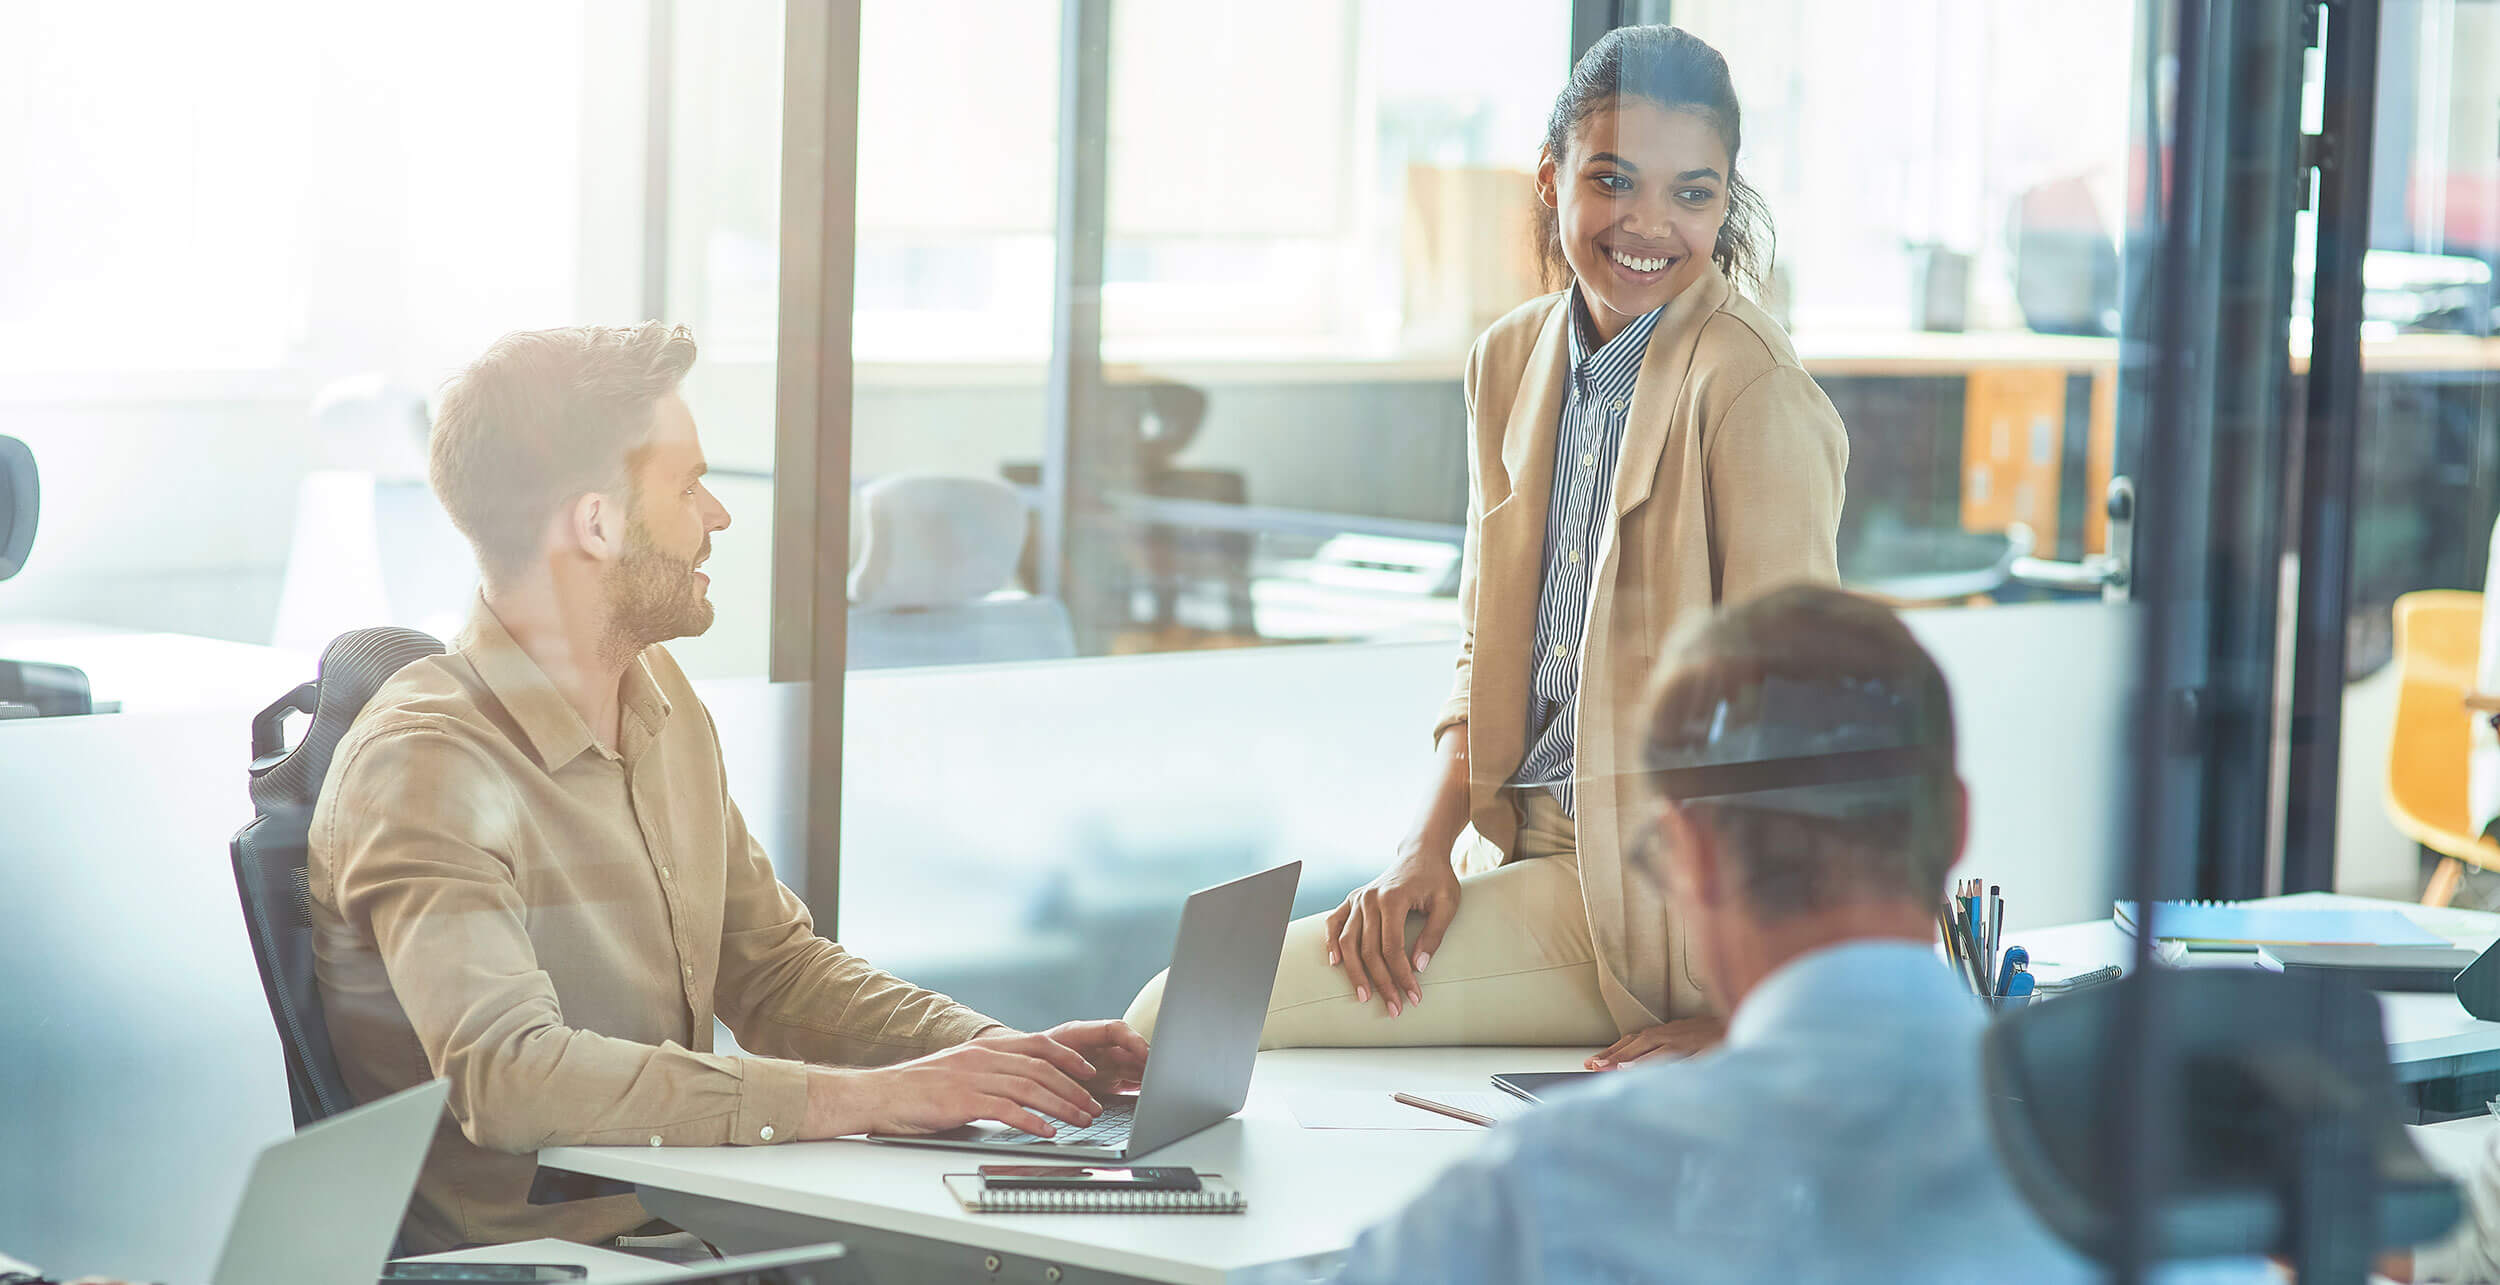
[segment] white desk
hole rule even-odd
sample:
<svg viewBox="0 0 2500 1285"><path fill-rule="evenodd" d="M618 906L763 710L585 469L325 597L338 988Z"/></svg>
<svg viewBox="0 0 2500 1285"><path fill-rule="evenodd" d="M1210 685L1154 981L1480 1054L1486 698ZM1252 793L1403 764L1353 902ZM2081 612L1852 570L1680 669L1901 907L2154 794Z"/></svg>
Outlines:
<svg viewBox="0 0 2500 1285"><path fill-rule="evenodd" d="M1588 1049L1441 1049L1293 1050L1261 1053L1248 1104L1239 1117L1153 1154L1151 1160L1221 1173L1248 1194L1251 1212L1241 1216L975 1215L964 1213L938 1183L941 1174L968 1170L985 1156L840 1141L767 1148L563 1148L541 1152L542 1163L638 1184L652 1212L738 1253L837 1239L846 1243L885 1280L1142 1280L1209 1283L1236 1281L1258 1266L1333 1257L1365 1228L1403 1206L1443 1169L1483 1142L1483 1133L1304 1130L1286 1106L1297 1088L1484 1088L1487 1076L1503 1071L1576 1069ZM2448 994L2382 994L2396 1078L2405 1083L2500 1069L2500 1024L2475 1021ZM2131 958L2131 939L2105 920L2011 934L2053 979ZM2273 899L2280 904L2399 905L2426 927L2477 950L2500 938L2500 915L2315 894ZM2249 955L2199 954L2190 961L2201 966L2249 965Z"/></svg>
<svg viewBox="0 0 2500 1285"><path fill-rule="evenodd" d="M93 700L127 713L150 714L207 709L259 709L315 674L317 657L275 648L189 635L137 632L112 626L63 621L0 620L0 658L73 665L87 675Z"/></svg>
<svg viewBox="0 0 2500 1285"><path fill-rule="evenodd" d="M2500 1069L2500 1023L2476 1020L2450 994L2385 992L2380 996L2391 1060L2398 1083L2416 1083ZM2134 940L2105 918L2097 921L2008 934L2006 945L2022 945L2033 957L2035 971L2051 980L2110 964L2126 964L2133 958ZM2318 893L2264 899L2260 904L2400 908L2427 929L2471 950L2483 950L2500 938L2500 914L2467 910L2428 908L2412 903ZM2253 954L2226 952L2191 952L2186 961L2193 966L2256 966Z"/></svg>
<svg viewBox="0 0 2500 1285"><path fill-rule="evenodd" d="M1443 1169L1483 1143L1485 1132L1304 1130L1288 1110L1288 1095L1300 1087L1404 1089L1488 1088L1487 1077L1500 1071L1576 1070L1590 1049L1436 1048L1401 1050L1290 1050L1261 1053L1248 1104L1240 1116L1151 1154L1150 1160L1222 1174L1249 1197L1244 1215L972 1215L942 1188L940 1177L1000 1156L838 1141L755 1148L568 1147L541 1152L545 1165L637 1183L649 1210L735 1253L834 1240L848 1244L879 1281L936 1280L1230 1282L1258 1266L1338 1255L1365 1228L1406 1204Z"/></svg>

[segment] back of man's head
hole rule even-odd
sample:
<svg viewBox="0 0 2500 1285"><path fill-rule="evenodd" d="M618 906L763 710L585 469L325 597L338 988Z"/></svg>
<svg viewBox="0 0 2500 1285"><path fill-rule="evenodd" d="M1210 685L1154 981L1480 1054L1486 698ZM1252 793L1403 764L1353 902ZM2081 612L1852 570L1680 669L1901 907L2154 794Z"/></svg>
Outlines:
<svg viewBox="0 0 2500 1285"><path fill-rule="evenodd" d="M1653 687L1644 753L1649 790L1715 836L1723 872L1757 917L1767 921L1869 900L1935 906L1961 843L1963 814L1950 695L1936 664L1891 610L1872 600L1831 588L1798 585L1725 609L1681 631L1671 640Z"/></svg>
<svg viewBox="0 0 2500 1285"><path fill-rule="evenodd" d="M651 432L655 404L675 392L697 355L691 332L655 321L628 327L574 327L507 334L446 386L430 439L429 474L434 491L454 523L471 542L490 584L519 574L537 557L550 519L567 502L589 492L611 493L631 504L630 456Z"/></svg>

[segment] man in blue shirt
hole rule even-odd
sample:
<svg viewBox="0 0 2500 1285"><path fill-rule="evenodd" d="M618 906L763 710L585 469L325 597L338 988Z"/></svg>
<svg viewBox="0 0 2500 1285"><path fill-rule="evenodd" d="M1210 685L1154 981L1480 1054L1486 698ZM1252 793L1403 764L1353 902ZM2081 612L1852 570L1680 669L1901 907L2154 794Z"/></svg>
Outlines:
<svg viewBox="0 0 2500 1285"><path fill-rule="evenodd" d="M1891 1280L2048 1283L2099 1279L2101 1274L2053 1238L2013 1189L1996 1158L1984 1112L1978 1053L1984 1011L1934 950L1936 912L1967 829L1948 692L1935 664L1888 609L1837 590L1799 586L1724 611L1671 641L1653 689L1642 752L1656 825L1637 861L1682 908L1695 974L1730 1019L1724 1045L1681 1062L1630 1067L1505 1126L1398 1217L1362 1236L1337 1270L1340 1282L1791 1282Z"/></svg>

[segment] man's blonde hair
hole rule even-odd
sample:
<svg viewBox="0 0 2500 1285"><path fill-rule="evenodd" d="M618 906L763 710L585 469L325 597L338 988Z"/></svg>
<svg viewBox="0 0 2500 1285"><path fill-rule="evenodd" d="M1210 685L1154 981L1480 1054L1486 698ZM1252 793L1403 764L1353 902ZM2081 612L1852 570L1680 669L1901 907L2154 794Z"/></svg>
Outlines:
<svg viewBox="0 0 2500 1285"><path fill-rule="evenodd" d="M438 499L476 551L483 571L490 580L519 573L536 557L548 516L584 493L616 491L632 503L628 456L651 432L654 404L677 389L698 354L689 330L655 321L628 327L573 327L507 334L445 387L430 439L430 480Z"/></svg>

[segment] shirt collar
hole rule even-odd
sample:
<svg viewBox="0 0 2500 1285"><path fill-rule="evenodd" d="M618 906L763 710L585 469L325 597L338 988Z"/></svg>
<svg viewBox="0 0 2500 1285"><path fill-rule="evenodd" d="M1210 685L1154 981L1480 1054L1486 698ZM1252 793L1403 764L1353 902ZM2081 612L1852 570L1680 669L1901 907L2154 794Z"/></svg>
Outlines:
<svg viewBox="0 0 2500 1285"><path fill-rule="evenodd" d="M1570 303L1572 322L1568 329L1571 368L1575 376L1597 385L1603 392L1616 392L1630 385L1636 378L1652 333L1673 301L1634 319L1611 339L1591 348L1596 328L1577 284L1572 287Z"/></svg>
<svg viewBox="0 0 2500 1285"><path fill-rule="evenodd" d="M1758 1042L1789 1028L1829 1028L1872 1020L1897 1024L1903 1017L1937 1011L1965 1012L1973 1022L1981 1019L1980 1011L1932 948L1899 939L1852 939L1793 958L1766 976L1741 1000L1727 1030L1726 1043L1733 1046Z"/></svg>
<svg viewBox="0 0 2500 1285"><path fill-rule="evenodd" d="M598 744L584 721L529 654L516 641L480 595L458 648L522 731L530 750L545 770L553 772ZM650 672L646 656L638 656L625 672L620 694L625 713L640 723L643 736L625 736L627 754L649 740L673 708Z"/></svg>

